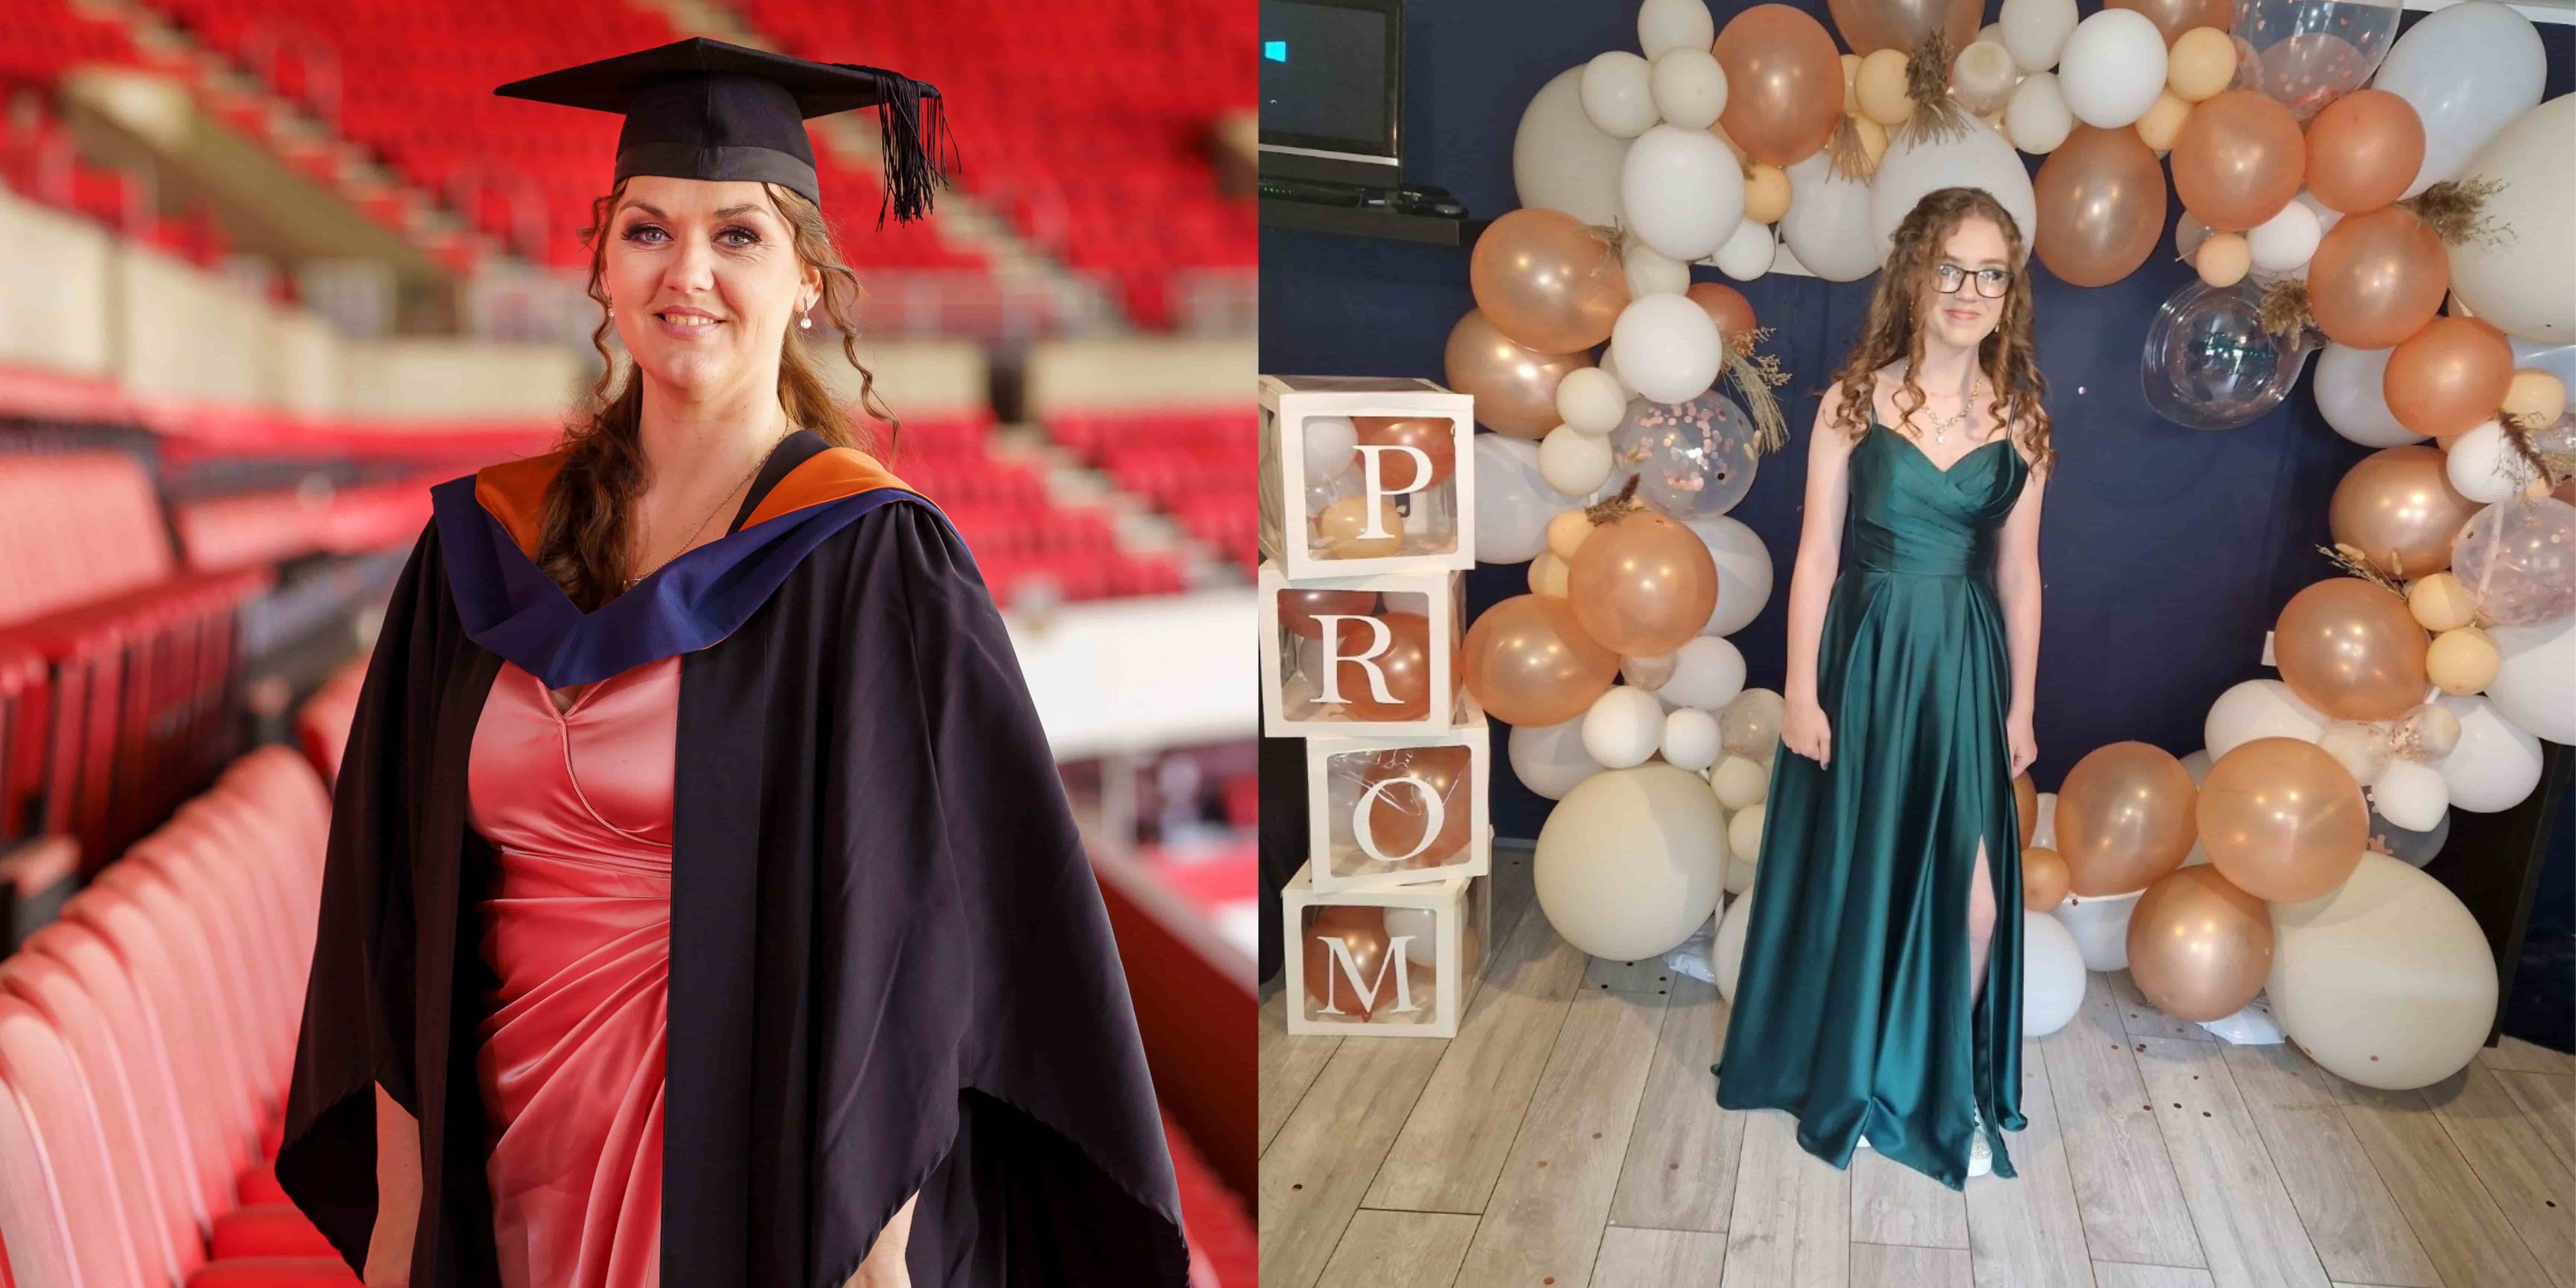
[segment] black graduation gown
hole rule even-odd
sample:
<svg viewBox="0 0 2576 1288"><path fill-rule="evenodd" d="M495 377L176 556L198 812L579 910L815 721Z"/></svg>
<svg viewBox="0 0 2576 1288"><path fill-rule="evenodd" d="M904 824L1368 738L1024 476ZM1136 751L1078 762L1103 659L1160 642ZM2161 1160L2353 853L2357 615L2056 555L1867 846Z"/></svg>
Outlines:
<svg viewBox="0 0 2576 1288"><path fill-rule="evenodd" d="M731 530L586 617L530 561L536 512L560 457L516 462L435 488L440 508L393 590L337 779L319 927L276 1177L354 1268L362 1268L375 1219L375 1082L420 1121L423 1193L411 1281L415 1288L498 1288L474 1050L490 974L473 905L492 873L491 849L467 822L467 760L477 719L505 654L559 688L682 651L675 790L661 1267L665 1284L840 1287L906 1197L919 1192L906 1260L919 1288L1187 1283L1176 1187L1124 979L1098 891L1003 624L966 548L938 510L864 455L799 431L771 458Z"/></svg>

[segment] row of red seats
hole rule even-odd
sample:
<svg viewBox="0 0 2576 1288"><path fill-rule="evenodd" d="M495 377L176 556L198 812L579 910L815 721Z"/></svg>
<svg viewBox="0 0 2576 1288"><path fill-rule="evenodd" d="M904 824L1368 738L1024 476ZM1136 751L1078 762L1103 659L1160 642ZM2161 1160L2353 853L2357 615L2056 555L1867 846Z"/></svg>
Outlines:
<svg viewBox="0 0 2576 1288"><path fill-rule="evenodd" d="M1256 419L1247 411L1230 408L1150 411L1070 411L1049 416L1043 425L1049 436L1108 473L1121 489L1142 496L1173 515L1185 530L1249 570L1256 566L1258 537L1254 481Z"/></svg>
<svg viewBox="0 0 2576 1288"><path fill-rule="evenodd" d="M0 122L0 185L32 201L82 216L205 268L217 264L232 247L228 233L203 207L193 205L179 215L165 216L156 209L146 186L125 172L92 164L80 156L69 130L58 123L31 92L6 122ZM7 68L0 65L0 87L10 79Z"/></svg>
<svg viewBox="0 0 2576 1288"><path fill-rule="evenodd" d="M338 489L320 494L291 490L255 492L182 503L172 507L171 519L190 569L203 572L274 563L319 552L352 554L409 545L431 515L428 487L453 475L437 474L409 480Z"/></svg>
<svg viewBox="0 0 2576 1288"><path fill-rule="evenodd" d="M0 964L0 1279L25 1288L354 1288L360 1280L276 1185L273 1169L310 959L328 828L329 796L310 766L288 749L270 746L232 763L218 781L71 899L63 915Z"/></svg>

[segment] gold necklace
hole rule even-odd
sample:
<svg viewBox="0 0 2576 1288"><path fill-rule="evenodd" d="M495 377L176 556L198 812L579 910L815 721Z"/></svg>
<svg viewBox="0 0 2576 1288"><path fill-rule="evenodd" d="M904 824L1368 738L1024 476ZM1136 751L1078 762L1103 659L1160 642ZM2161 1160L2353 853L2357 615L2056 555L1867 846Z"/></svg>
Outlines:
<svg viewBox="0 0 2576 1288"><path fill-rule="evenodd" d="M764 452L740 481L720 498L674 553L643 574L628 578L625 583L626 588L631 588L662 568L692 547L707 525L733 496L749 484L786 436L794 431L792 425L789 430L783 432L768 451Z"/></svg>

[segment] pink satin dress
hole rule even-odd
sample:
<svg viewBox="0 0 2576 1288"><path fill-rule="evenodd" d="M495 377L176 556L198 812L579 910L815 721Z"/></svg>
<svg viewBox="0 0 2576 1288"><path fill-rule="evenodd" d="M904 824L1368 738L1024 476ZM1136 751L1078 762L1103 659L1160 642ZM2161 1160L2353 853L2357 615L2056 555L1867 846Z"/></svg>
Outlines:
<svg viewBox="0 0 2576 1288"><path fill-rule="evenodd" d="M487 1115L487 1167L504 1288L642 1288L658 1284L674 763L680 659L675 655L591 684L560 712L539 678L512 663L502 665L475 733L469 771L472 824L498 850L498 886L481 903L481 952L500 980L479 1028L478 1075Z"/></svg>

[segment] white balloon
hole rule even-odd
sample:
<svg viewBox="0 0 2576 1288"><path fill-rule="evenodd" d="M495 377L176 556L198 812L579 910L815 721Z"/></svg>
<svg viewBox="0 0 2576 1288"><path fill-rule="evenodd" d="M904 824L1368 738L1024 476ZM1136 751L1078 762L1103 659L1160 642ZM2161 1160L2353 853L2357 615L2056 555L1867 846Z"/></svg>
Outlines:
<svg viewBox="0 0 2576 1288"><path fill-rule="evenodd" d="M1742 655L1733 643L1719 636L1696 636L1676 650L1674 675L1658 691L1658 696L1675 705L1713 711L1720 710L1742 692L1747 668Z"/></svg>
<svg viewBox="0 0 2576 1288"><path fill-rule="evenodd" d="M1622 252L1624 274L1632 299L1655 294L1680 294L1686 292L1691 280L1689 264L1662 255L1641 241L1631 240Z"/></svg>
<svg viewBox="0 0 2576 1288"><path fill-rule="evenodd" d="M1724 275L1736 281L1752 281L1764 276L1770 269L1776 255L1777 245L1771 226L1745 219L1714 256L1715 264Z"/></svg>
<svg viewBox="0 0 2576 1288"><path fill-rule="evenodd" d="M1705 130L1719 118L1725 107L1728 88L1723 68L1713 56L1708 45L1673 49L1654 58L1651 75L1651 94L1654 107L1664 121L1683 128Z"/></svg>
<svg viewBox="0 0 2576 1288"><path fill-rule="evenodd" d="M1301 441L1305 478L1310 484L1334 477L1350 466L1356 459L1356 425L1348 416L1326 415L1303 418Z"/></svg>
<svg viewBox="0 0 2576 1288"><path fill-rule="evenodd" d="M2283 680L2265 678L2240 682L2224 692L2212 705L2205 720L2205 749L2216 760L2244 743L2262 737L2287 737L2313 742L2321 736L2328 719L2297 697Z"/></svg>
<svg viewBox="0 0 2576 1288"><path fill-rule="evenodd" d="M2364 446L2383 448L2425 441L2423 437L2406 428L2387 407L2384 394L2384 372L2392 349L2357 349L2337 343L2328 343L2317 360L2313 386L2321 414L2339 435Z"/></svg>
<svg viewBox="0 0 2576 1288"><path fill-rule="evenodd" d="M1715 983L1724 998L1732 1004L1739 979L1754 895L1749 868L1741 893L1725 911L1712 947L1712 966L1716 976ZM1730 889L1735 888L1730 876ZM1807 963L1812 970L1817 964ZM1740 869L1746 865L1734 864Z"/></svg>
<svg viewBox="0 0 2576 1288"><path fill-rule="evenodd" d="M1621 375L1615 360L1615 344L1605 345L1596 365L1598 369L1611 376L1620 386L1624 399L1634 399L1638 390Z"/></svg>
<svg viewBox="0 0 2576 1288"><path fill-rule="evenodd" d="M1716 799L1696 775L1668 764L1652 762L1630 768L1606 770L1579 783L1549 814L1536 843L1532 870L1537 903L1558 934L1581 951L1610 960L1631 962L1658 956L1685 941L1717 908L1723 872L1718 844L1724 820Z"/></svg>
<svg viewBox="0 0 2576 1288"><path fill-rule="evenodd" d="M2254 267L2271 273L2289 273L2304 267L2315 252L2322 235L2321 224L2312 208L2294 200L2246 234Z"/></svg>
<svg viewBox="0 0 2576 1288"><path fill-rule="evenodd" d="M2057 76L2042 70L2025 76L2008 99L2004 117L2004 128L2010 141L2017 150L2034 154L2048 154L2062 144L2072 131L2074 118L2066 103Z"/></svg>
<svg viewBox="0 0 2576 1288"><path fill-rule="evenodd" d="M1605 435L1616 428L1625 415L1627 398L1614 377L1593 366L1570 371L1558 384L1556 398L1559 414L1566 427L1587 435Z"/></svg>
<svg viewBox="0 0 2576 1288"><path fill-rule="evenodd" d="M2553 621L2524 626L2499 625L2487 629L2501 656L2498 672L2484 692L2496 712L2522 729L2553 742L2576 745L2576 614Z"/></svg>
<svg viewBox="0 0 2576 1288"><path fill-rule="evenodd" d="M1546 549L1545 532L1548 521L1568 506L1563 496L1548 485L1540 469L1540 444L1495 433L1481 432L1473 436L1476 558L1481 562L1507 564L1527 562Z"/></svg>
<svg viewBox="0 0 2576 1288"><path fill-rule="evenodd" d="M1705 51L1713 46L1715 27L1713 16L1703 0L1644 0L1639 9L1637 20L1639 43L1647 59L1657 59L1674 49L1693 48Z"/></svg>
<svg viewBox="0 0 2576 1288"><path fill-rule="evenodd" d="M2490 699L2481 694L2459 695L2441 693L2432 700L2458 717L2461 727L2459 742L2449 754L2431 762L2449 787L2451 807L2489 814L2512 808L2527 798L2539 783L2543 760L2538 737L2501 714Z"/></svg>
<svg viewBox="0 0 2576 1288"><path fill-rule="evenodd" d="M2540 103L2547 71L2543 40L2530 20L2504 4L2463 2L2427 15L2396 39L2377 72L2371 86L2395 94L2415 108L2425 135L2423 161L2403 196L2414 196L2433 183L2460 176L2472 157L2511 122Z"/></svg>
<svg viewBox="0 0 2576 1288"><path fill-rule="evenodd" d="M1757 761L1739 755L1728 755L1719 761L1712 771L1712 787L1722 804L1729 810L1740 810L1763 802L1767 798L1768 771Z"/></svg>
<svg viewBox="0 0 2576 1288"><path fill-rule="evenodd" d="M1587 434L1561 424L1540 442L1539 467L1542 476L1551 488L1566 497L1583 497L1596 491L1607 481L1612 465L1612 453L1607 436Z"/></svg>
<svg viewBox="0 0 2576 1288"><path fill-rule="evenodd" d="M1576 717L1558 724L1545 726L1512 726L1507 741L1507 758L1514 776L1534 793L1550 800L1560 800L1582 781L1605 768L1585 751L1582 739L1583 717Z"/></svg>
<svg viewBox="0 0 2576 1288"><path fill-rule="evenodd" d="M2022 910L2024 979L2022 1033L2025 1040L2042 1037L2062 1029L2082 1007L2086 991L2086 967L2074 937L2059 920L2045 913Z"/></svg>
<svg viewBox="0 0 2576 1288"><path fill-rule="evenodd" d="M1611 769L1626 769L1643 763L1653 756L1661 743L1665 722L1664 712L1651 692L1631 686L1615 684L1594 702L1582 720L1582 743L1590 758Z"/></svg>
<svg viewBox="0 0 2576 1288"><path fill-rule="evenodd" d="M1597 55L1584 66L1580 96L1587 119L1598 129L1612 137L1633 139L1654 125L1657 117L1651 89L1651 65L1637 54L1614 50Z"/></svg>
<svg viewBox="0 0 2576 1288"><path fill-rule="evenodd" d="M1880 261L1888 254L1896 228L1923 196L1936 189L1954 186L1983 188L1992 195L2016 223L2024 246L2031 245L2036 227L2036 203L2028 171L2012 145L1988 125L1971 119L1957 137L1938 141L1919 139L1892 144L1871 183L1870 223ZM2124 9L2107 12L2138 17Z"/></svg>
<svg viewBox="0 0 2576 1288"><path fill-rule="evenodd" d="M2127 930L2138 899L2144 889L2107 896L2085 896L2071 899L2047 913L2070 933L2087 970L2112 971L2127 969Z"/></svg>
<svg viewBox="0 0 2576 1288"><path fill-rule="evenodd" d="M1582 65L1561 72L1536 94L1522 116L1513 141L1512 164L1515 189L1521 206L1558 209L1592 225L1613 225L1620 222L1620 176L1630 142L1601 132L1586 116L1581 99Z"/></svg>
<svg viewBox="0 0 2576 1288"><path fill-rule="evenodd" d="M1718 725L1713 715L1701 710L1685 708L1664 715L1661 747L1664 760L1679 767L1697 772L1708 770L1716 761L1720 745Z"/></svg>
<svg viewBox="0 0 2576 1288"><path fill-rule="evenodd" d="M2180 758L2196 789L2203 784L2214 763L2207 749L2203 748L2190 753Z"/></svg>
<svg viewBox="0 0 2576 1288"><path fill-rule="evenodd" d="M2393 758L2371 784L2371 797L2380 815L2393 825L2412 831L2428 831L2439 823L2450 803L2448 785L2439 771L2422 762Z"/></svg>
<svg viewBox="0 0 2576 1288"><path fill-rule="evenodd" d="M2004 43L2016 66L2025 73L2041 73L2056 65L2079 19L2075 0L2003 0L1998 21Z"/></svg>
<svg viewBox="0 0 2576 1288"><path fill-rule="evenodd" d="M2361 1085L2390 1090L2426 1087L2463 1069L2483 1044L2496 1015L2500 984L2494 953L2479 922L2444 885L2402 861L2366 850L2352 876L2333 893L2302 903L2270 905L2275 943L2265 989L2288 1037L2327 1070Z"/></svg>
<svg viewBox="0 0 2576 1288"><path fill-rule="evenodd" d="M1872 236L1869 218L1871 189L1868 183L1835 174L1822 150L1786 168L1794 190L1791 205L1780 221L1779 231L1788 249L1809 272L1824 280L1840 282L1856 281L1874 272L1880 264L1879 247Z"/></svg>
<svg viewBox="0 0 2576 1288"><path fill-rule="evenodd" d="M1665 294L1631 300L1615 321L1612 342L1621 355L1620 379L1650 401L1671 404L1686 403L1710 389L1720 372L1724 352L1718 327L1707 311L1686 296Z"/></svg>
<svg viewBox="0 0 2576 1288"><path fill-rule="evenodd" d="M2514 496L2523 483L2511 470L2519 458L2510 451L2500 423L2490 419L2452 439L2444 458L2445 473L2454 489L2469 500L2488 505Z"/></svg>
<svg viewBox="0 0 2576 1288"><path fill-rule="evenodd" d="M2502 230L2494 237L2472 237L2448 249L2450 285L2459 301L2474 315L2517 339L2556 344L2576 341L2576 165L2570 165L2571 140L2576 140L2576 95L2561 95L2513 121L2472 158L2460 177L2464 183L2491 182L2501 185L2486 198L2482 212Z"/></svg>
<svg viewBox="0 0 2576 1288"><path fill-rule="evenodd" d="M1744 628L1762 611L1773 589L1774 569L1769 551L1752 528L1728 515L1714 515L1684 521L1709 549L1718 573L1718 596L1707 623L1700 629L1700 635L1730 635Z"/></svg>
<svg viewBox="0 0 2576 1288"><path fill-rule="evenodd" d="M2144 14L2128 9L2103 9L2080 21L2066 40L2060 58L2060 88L2074 117L2099 128L2114 129L2133 125L2154 103L2167 81L2166 44L2160 31Z"/></svg>
<svg viewBox="0 0 2576 1288"><path fill-rule="evenodd" d="M1758 867L1766 810L1765 804L1755 804L1733 815L1726 824L1729 853L1733 860Z"/></svg>
<svg viewBox="0 0 2576 1288"><path fill-rule="evenodd" d="M1630 147L1621 169L1620 200L1630 229L1662 255L1687 262L1707 257L1726 241L1743 219L1743 183L1741 167L1727 147L1710 132L1659 124L1641 135Z"/></svg>

